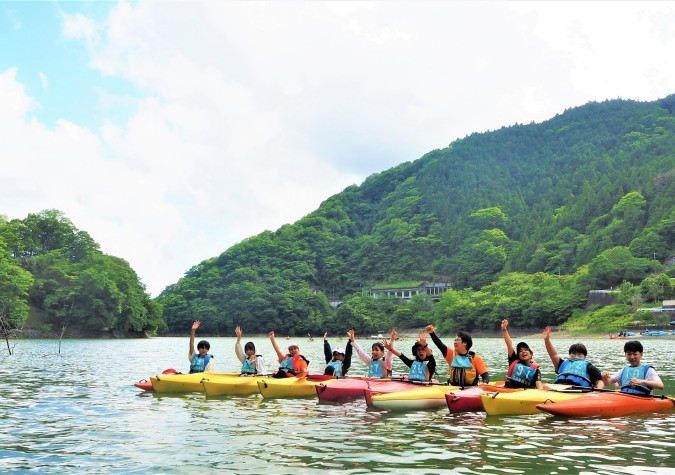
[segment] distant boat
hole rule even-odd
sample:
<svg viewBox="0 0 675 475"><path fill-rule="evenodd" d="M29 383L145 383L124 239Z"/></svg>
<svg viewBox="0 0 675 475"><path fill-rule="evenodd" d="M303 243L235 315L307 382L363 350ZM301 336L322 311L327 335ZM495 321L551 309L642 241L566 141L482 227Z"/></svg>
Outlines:
<svg viewBox="0 0 675 475"><path fill-rule="evenodd" d="M642 332L642 336L662 336L669 335L669 332L660 330L651 330L653 331L648 331Z"/></svg>

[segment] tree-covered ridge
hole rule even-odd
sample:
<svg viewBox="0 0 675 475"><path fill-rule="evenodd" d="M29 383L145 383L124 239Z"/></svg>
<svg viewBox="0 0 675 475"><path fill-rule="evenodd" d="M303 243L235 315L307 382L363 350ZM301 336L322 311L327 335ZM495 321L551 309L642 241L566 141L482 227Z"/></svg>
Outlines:
<svg viewBox="0 0 675 475"><path fill-rule="evenodd" d="M505 279L515 279L541 302L551 281L544 278L519 278L524 273L536 276L554 275L567 291L549 311L521 305L512 318L524 326L538 324L535 313L550 323L561 323L582 305L589 288L616 286L625 280L637 284L651 273L663 271L660 261L674 253L675 220L675 136L674 95L656 102L613 100L572 109L540 124L516 125L488 133L474 134L420 158L367 178L361 186L352 186L326 200L319 208L294 224L247 239L217 257L198 264L159 296L169 329L185 328L196 317L204 321L207 330L229 333L235 324L262 331L271 329L297 333L330 329L342 330L351 325L369 332L391 325L417 325L432 317L442 327L486 327L507 314L503 296L490 289ZM452 282L454 288L435 307L415 299L408 306L397 302L373 302L362 290L376 284L416 280ZM340 298L344 305L333 311L327 301ZM474 315L468 320L461 318L461 313Z"/></svg>
<svg viewBox="0 0 675 475"><path fill-rule="evenodd" d="M0 301L3 305L3 318L15 328L20 328L31 314L41 330L69 335L104 335L151 332L166 328L161 313L161 306L150 299L138 277L126 261L116 257L103 254L88 233L79 230L58 210L48 210L35 214L30 214L23 220L15 219L10 221L0 218L0 272L2 276L0 287Z"/></svg>

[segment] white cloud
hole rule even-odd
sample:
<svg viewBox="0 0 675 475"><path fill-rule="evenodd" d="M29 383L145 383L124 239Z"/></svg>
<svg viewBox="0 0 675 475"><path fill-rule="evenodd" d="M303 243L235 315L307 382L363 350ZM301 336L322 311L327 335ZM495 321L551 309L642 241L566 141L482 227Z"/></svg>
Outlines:
<svg viewBox="0 0 675 475"><path fill-rule="evenodd" d="M154 295L178 279L185 270L248 236L297 220L331 195L377 171L420 156L469 133L545 119L586 101L617 97L652 99L672 93L672 7L668 4L618 3L480 2L119 2L100 24L82 14L63 14L63 36L88 45L91 65L104 77L129 82L135 92L119 94L102 83L94 84L102 114L119 106L131 113L127 121L109 120L101 128L61 121L51 129L30 116L38 105L17 79L15 68L0 74L0 146L9 161L0 180L6 212L15 218L47 208L61 209L80 228L89 231L106 252L128 260ZM47 92L59 94L55 84Z"/></svg>

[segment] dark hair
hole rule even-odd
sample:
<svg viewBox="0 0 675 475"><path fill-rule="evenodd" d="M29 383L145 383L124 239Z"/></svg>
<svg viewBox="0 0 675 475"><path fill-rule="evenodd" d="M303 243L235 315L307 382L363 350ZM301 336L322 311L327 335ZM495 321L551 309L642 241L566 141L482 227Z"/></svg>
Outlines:
<svg viewBox="0 0 675 475"><path fill-rule="evenodd" d="M643 347L640 341L632 340L631 341L627 341L624 346L624 352L638 352L643 353Z"/></svg>
<svg viewBox="0 0 675 475"><path fill-rule="evenodd" d="M197 349L204 348L208 351L210 348L210 344L205 340L201 340L197 345Z"/></svg>
<svg viewBox="0 0 675 475"><path fill-rule="evenodd" d="M571 345L569 349L568 354L576 353L580 353L584 355L584 357L587 356L587 350L584 344L580 343L576 343Z"/></svg>
<svg viewBox="0 0 675 475"><path fill-rule="evenodd" d="M255 352L255 346L253 342L247 342L244 347L245 351L252 350Z"/></svg>
<svg viewBox="0 0 675 475"><path fill-rule="evenodd" d="M414 358L416 355L416 351L421 348L423 348L423 347L420 342L415 342L413 346L412 347L412 353Z"/></svg>
<svg viewBox="0 0 675 475"><path fill-rule="evenodd" d="M372 344L372 349L379 348L383 353L384 351L384 345L380 342L376 342Z"/></svg>
<svg viewBox="0 0 675 475"><path fill-rule="evenodd" d="M461 331L460 331L455 335L458 337L466 344L466 349L469 350L472 346L472 338L469 333Z"/></svg>

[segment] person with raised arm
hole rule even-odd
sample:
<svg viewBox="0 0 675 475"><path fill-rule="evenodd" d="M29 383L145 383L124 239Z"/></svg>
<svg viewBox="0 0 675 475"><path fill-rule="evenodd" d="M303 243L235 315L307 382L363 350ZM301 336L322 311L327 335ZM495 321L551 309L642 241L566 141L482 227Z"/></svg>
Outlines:
<svg viewBox="0 0 675 475"><path fill-rule="evenodd" d="M368 355L359 345L355 340L355 331L352 329L347 332L350 343L356 350L360 358L368 367L367 377L384 379L390 377L392 371L392 367L394 352L388 351L385 359L385 347L386 339L381 342L376 342L371 345L371 355ZM392 348L397 335L395 329L392 329L390 343Z"/></svg>
<svg viewBox="0 0 675 475"><path fill-rule="evenodd" d="M351 341L347 342L346 350L340 347L332 351L331 346L327 339L328 333L324 332L324 354L327 365L323 374L334 376L337 378L342 378L346 377L347 373L350 368L352 355L353 351Z"/></svg>
<svg viewBox="0 0 675 475"><path fill-rule="evenodd" d="M194 343L195 337L195 333L201 324L199 320L196 320L192 325L190 334L189 349L190 373L215 373L215 361L213 355L209 354L210 345L208 341L202 339L197 345L197 352L195 352L195 347Z"/></svg>
<svg viewBox="0 0 675 475"><path fill-rule="evenodd" d="M256 355L256 351L254 343L249 341L245 345L242 350L241 340L242 334L241 326L237 326L235 329L237 340L235 344L235 353L238 359L242 364L241 369L241 374L246 376L257 375L262 375L266 373L265 363L263 357L260 355Z"/></svg>
<svg viewBox="0 0 675 475"><path fill-rule="evenodd" d="M436 369L436 362L434 357L426 342L426 337L425 333L420 333L419 337L412 348L413 359L408 358L406 355L395 349L391 341L384 345L389 351L400 358L403 363L410 368L408 379L411 381L431 381Z"/></svg>
<svg viewBox="0 0 675 475"><path fill-rule="evenodd" d="M604 388L601 372L596 367L586 360L587 350L585 346L581 343L575 343L570 346L568 352L568 358L564 359L560 357L550 340L551 327L547 326L544 330L543 335L545 346L555 370L558 375L554 380L554 384L564 384L587 387L595 387L599 389Z"/></svg>
<svg viewBox="0 0 675 475"><path fill-rule="evenodd" d="M515 350L510 336L508 330L508 320L504 319L501 323L501 328L503 336L507 349L509 368L506 376L505 387L512 388L531 388L544 389L538 364L532 361L533 353L528 344L524 342L518 343Z"/></svg>
<svg viewBox="0 0 675 475"><path fill-rule="evenodd" d="M474 352L469 350L472 346L472 338L469 333L461 331L457 332L454 342L454 349L450 349L442 342L435 332L434 325L428 325L426 329L435 345L441 352L449 367L449 384L455 386L468 386L477 385L480 378L484 384L489 384L489 374L487 366L481 357Z"/></svg>
<svg viewBox="0 0 675 475"><path fill-rule="evenodd" d="M275 378L298 377L304 377L308 375L308 367L309 361L304 356L300 354L300 350L298 345L294 343L290 343L288 347L288 353L282 353L275 339L275 332L271 331L268 335L278 358L280 365L278 369L273 376Z"/></svg>

